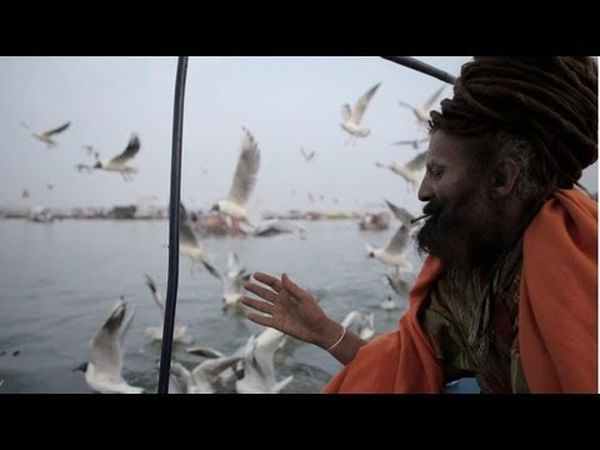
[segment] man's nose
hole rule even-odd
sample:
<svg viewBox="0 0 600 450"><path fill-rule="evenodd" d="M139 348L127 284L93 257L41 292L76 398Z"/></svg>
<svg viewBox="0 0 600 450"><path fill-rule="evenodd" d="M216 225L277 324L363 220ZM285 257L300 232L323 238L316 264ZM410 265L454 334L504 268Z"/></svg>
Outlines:
<svg viewBox="0 0 600 450"><path fill-rule="evenodd" d="M427 175L422 181L420 186L418 190L418 199L423 202L426 202L431 200L433 196L433 191L427 180Z"/></svg>

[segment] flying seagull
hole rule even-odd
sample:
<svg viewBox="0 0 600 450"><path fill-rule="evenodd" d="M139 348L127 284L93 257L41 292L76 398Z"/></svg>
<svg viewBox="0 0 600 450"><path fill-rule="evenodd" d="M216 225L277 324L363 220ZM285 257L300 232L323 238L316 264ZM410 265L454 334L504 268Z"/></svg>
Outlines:
<svg viewBox="0 0 600 450"><path fill-rule="evenodd" d="M361 128L360 123L367 107L371 99L379 87L381 83L377 83L358 99L353 108L348 104L343 105L342 110L342 115L343 121L340 123L341 127L351 135L345 145L347 145L352 141L354 146L355 145L359 137L364 138L368 136L371 130L367 128Z"/></svg>
<svg viewBox="0 0 600 450"><path fill-rule="evenodd" d="M31 130L29 126L23 122L20 124L25 128L30 131L32 136L45 143L46 143L47 147L51 148L57 145L56 141L52 139L53 135L60 133L67 129L70 125L70 121L54 129L41 133L37 133Z"/></svg>
<svg viewBox="0 0 600 450"><path fill-rule="evenodd" d="M142 388L129 385L122 377L123 356L124 352L122 344L124 337L133 317L133 312L126 319L127 309L127 303L121 298L115 304L108 318L100 329L95 333L90 342L90 353L91 359L74 370L79 370L85 373L85 379L87 383L94 391L102 393L143 393Z"/></svg>
<svg viewBox="0 0 600 450"><path fill-rule="evenodd" d="M245 268L241 266L238 256L235 252L229 252L228 257L228 272L219 275L223 285L223 309L226 310L232 307L239 306L242 295L243 288L243 284L250 279L251 275Z"/></svg>
<svg viewBox="0 0 600 450"><path fill-rule="evenodd" d="M403 164L393 162L388 165L377 162L375 162L376 167L382 168L386 168L401 176L409 183L413 190L417 191L419 184L419 180L417 177L416 173L421 171L425 167L426 161L427 150L420 153L407 163Z"/></svg>
<svg viewBox="0 0 600 450"><path fill-rule="evenodd" d="M314 158L315 154L315 151L312 151L308 153L305 151L303 147L301 147L300 150L301 153L305 160L305 161L309 162L310 161Z"/></svg>
<svg viewBox="0 0 600 450"><path fill-rule="evenodd" d="M410 261L408 261L404 255L409 247L411 236L411 232L417 225L413 220L413 215L404 208L397 206L386 200L385 202L392 211L396 218L400 220L402 224L394 234L386 246L382 248L373 248L370 244L366 244L367 253L369 257L377 259L384 263L392 266L396 268L397 273L406 272L412 272L413 267Z"/></svg>
<svg viewBox="0 0 600 450"><path fill-rule="evenodd" d="M445 87L445 83L422 105L417 106L413 106L403 101L399 101L399 105L406 107L412 110L415 115L420 123L428 124L429 120L429 113L434 103L440 95Z"/></svg>
<svg viewBox="0 0 600 450"><path fill-rule="evenodd" d="M226 198L220 200L212 206L211 211L219 211L228 216L245 222L252 225L246 211L245 206L254 188L260 164L260 151L256 142L252 134L245 128L243 128L244 134L241 151L230 190Z"/></svg>
<svg viewBox="0 0 600 450"><path fill-rule="evenodd" d="M425 138L420 139L406 140L396 141L391 144L392 145L399 145L397 146L404 145L409 145L413 147L414 149L418 149L421 143L424 143L430 140L429 136Z"/></svg>
<svg viewBox="0 0 600 450"><path fill-rule="evenodd" d="M190 225L186 209L183 204L180 204L179 237L179 250L181 254L190 258L192 262L192 271L199 261L207 270L211 275L218 279L222 279L217 269L209 262L208 257L200 245Z"/></svg>
<svg viewBox="0 0 600 450"><path fill-rule="evenodd" d="M137 173L137 169L126 165L139 151L141 146L140 141L137 135L133 134L129 140L126 148L122 153L108 161L97 161L93 167L93 169L98 169L108 171L116 172L120 173L125 181L128 181L132 179L131 173Z"/></svg>

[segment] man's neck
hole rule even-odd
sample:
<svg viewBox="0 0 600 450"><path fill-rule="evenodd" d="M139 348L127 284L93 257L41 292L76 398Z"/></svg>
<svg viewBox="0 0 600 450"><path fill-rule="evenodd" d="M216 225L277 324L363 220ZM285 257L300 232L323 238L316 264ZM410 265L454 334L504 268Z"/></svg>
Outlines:
<svg viewBox="0 0 600 450"><path fill-rule="evenodd" d="M500 230L501 234L502 247L505 251L509 251L522 237L526 229L532 220L537 215L539 208L534 201L527 201L520 199L511 199L507 204L503 214L503 219Z"/></svg>

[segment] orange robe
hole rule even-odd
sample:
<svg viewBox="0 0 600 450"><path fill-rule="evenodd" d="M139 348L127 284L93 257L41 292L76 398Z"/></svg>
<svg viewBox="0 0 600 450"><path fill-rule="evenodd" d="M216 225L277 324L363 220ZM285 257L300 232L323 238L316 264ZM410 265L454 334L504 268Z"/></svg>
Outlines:
<svg viewBox="0 0 600 450"><path fill-rule="evenodd" d="M551 199L547 201L525 231L523 242L523 260L519 306L519 335L522 364L529 389L531 393L598 393L597 359L598 355L597 324L598 320L597 295L597 204L579 189L557 190ZM324 393L439 393L445 384L442 367L436 358L430 339L419 323L418 313L425 306L429 291L442 272L439 259L430 256L426 260L409 295L409 311L400 319L399 330L379 337L359 349L354 359L335 376L324 388Z"/></svg>

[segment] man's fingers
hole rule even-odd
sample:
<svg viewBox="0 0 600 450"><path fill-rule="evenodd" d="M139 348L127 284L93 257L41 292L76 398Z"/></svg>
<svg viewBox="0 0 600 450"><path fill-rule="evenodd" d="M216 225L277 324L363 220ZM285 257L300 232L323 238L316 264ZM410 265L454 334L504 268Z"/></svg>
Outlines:
<svg viewBox="0 0 600 450"><path fill-rule="evenodd" d="M273 314L273 305L269 303L243 296L241 299L241 303L249 307L268 314Z"/></svg>
<svg viewBox="0 0 600 450"><path fill-rule="evenodd" d="M248 320L261 325L266 326L272 327L273 325L273 319L269 317L253 313L249 313L247 316Z"/></svg>
<svg viewBox="0 0 600 450"><path fill-rule="evenodd" d="M304 296L308 294L301 288L291 281L287 274L283 274L282 279L282 284L283 288L292 294L298 300L303 300Z"/></svg>
<svg viewBox="0 0 600 450"><path fill-rule="evenodd" d="M262 287L250 282L243 284L245 289L270 302L273 303L275 302L278 294L270 290Z"/></svg>
<svg viewBox="0 0 600 450"><path fill-rule="evenodd" d="M267 285L277 292L281 289L281 282L276 278L264 273L260 272L256 272L253 274L253 278L258 281L262 283Z"/></svg>

